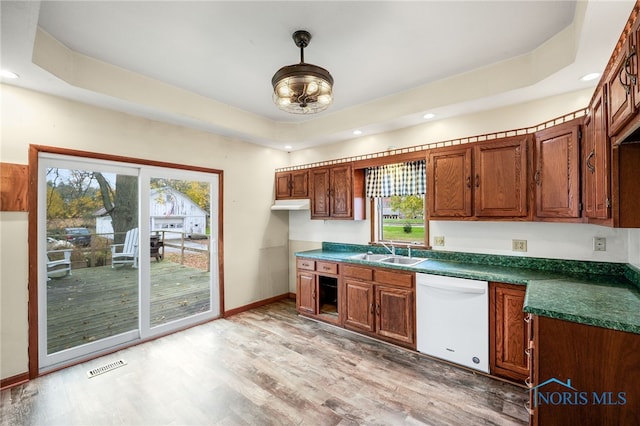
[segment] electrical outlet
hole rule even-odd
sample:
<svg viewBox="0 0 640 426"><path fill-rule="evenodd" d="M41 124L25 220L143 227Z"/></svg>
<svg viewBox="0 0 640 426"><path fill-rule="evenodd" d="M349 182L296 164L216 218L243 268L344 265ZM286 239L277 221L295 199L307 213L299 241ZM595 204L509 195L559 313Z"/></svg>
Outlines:
<svg viewBox="0 0 640 426"><path fill-rule="evenodd" d="M596 251L606 251L606 238L602 237L594 237L593 240L593 250Z"/></svg>
<svg viewBox="0 0 640 426"><path fill-rule="evenodd" d="M512 251L525 252L527 251L527 240L514 240L516 239L512 240Z"/></svg>
<svg viewBox="0 0 640 426"><path fill-rule="evenodd" d="M444 246L445 244L445 237L443 236L435 236L434 239L434 245L437 246Z"/></svg>

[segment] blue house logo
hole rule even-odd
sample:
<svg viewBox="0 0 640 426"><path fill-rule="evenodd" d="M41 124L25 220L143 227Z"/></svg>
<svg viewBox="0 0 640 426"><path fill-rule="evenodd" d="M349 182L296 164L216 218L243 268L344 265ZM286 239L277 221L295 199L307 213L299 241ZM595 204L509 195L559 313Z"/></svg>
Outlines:
<svg viewBox="0 0 640 426"><path fill-rule="evenodd" d="M600 392L596 392L580 391L573 386L569 377L565 382L553 377L528 390L533 397L533 407L543 406L592 405L625 405L627 401L626 398L626 392L614 392L610 391ZM543 388L554 383L560 386L560 390L549 391ZM554 389L558 389L555 385Z"/></svg>

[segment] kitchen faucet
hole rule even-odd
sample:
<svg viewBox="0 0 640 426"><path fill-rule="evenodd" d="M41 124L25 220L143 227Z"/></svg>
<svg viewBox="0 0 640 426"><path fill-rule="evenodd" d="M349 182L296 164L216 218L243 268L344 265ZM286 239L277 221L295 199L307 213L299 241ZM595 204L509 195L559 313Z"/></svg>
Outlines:
<svg viewBox="0 0 640 426"><path fill-rule="evenodd" d="M381 241L380 242L386 250L387 250L393 255L395 255L395 248L391 242L390 246L391 248L388 247L385 243L386 242Z"/></svg>

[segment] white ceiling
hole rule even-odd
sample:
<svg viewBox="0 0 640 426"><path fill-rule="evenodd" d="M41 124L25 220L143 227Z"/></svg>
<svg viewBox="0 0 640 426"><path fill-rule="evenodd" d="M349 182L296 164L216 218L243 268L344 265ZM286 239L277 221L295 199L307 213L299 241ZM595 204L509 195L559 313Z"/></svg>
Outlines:
<svg viewBox="0 0 640 426"><path fill-rule="evenodd" d="M350 138L355 127L367 134L420 124L424 112L436 112L437 119L595 86L578 80L582 74L603 70L635 2L631 0L617 1L332 1L193 1L22 1L1 1L1 67L17 72L22 78L3 82L155 119L192 127L280 149L289 144L298 149ZM323 113L305 116L287 114L277 109L271 99L271 77L280 67L299 62L299 51L290 36L297 28L310 31L313 39L305 52L305 60L328 69L335 79L333 105Z"/></svg>

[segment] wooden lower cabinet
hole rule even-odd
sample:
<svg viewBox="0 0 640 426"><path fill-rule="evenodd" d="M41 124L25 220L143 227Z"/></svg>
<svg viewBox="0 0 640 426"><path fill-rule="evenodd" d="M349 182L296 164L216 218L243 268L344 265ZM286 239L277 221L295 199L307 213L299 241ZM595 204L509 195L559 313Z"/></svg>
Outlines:
<svg viewBox="0 0 640 426"><path fill-rule="evenodd" d="M361 332L410 348L415 349L415 291L413 283L414 274L410 273L391 271L382 269L344 266L343 272L345 328Z"/></svg>
<svg viewBox="0 0 640 426"><path fill-rule="evenodd" d="M414 314L415 308L414 295L415 293L413 289L398 288L382 285L376 285L375 289L376 299L376 332L378 335L395 342L399 342L406 346L415 347L415 325Z"/></svg>
<svg viewBox="0 0 640 426"><path fill-rule="evenodd" d="M532 364L533 387L531 391L530 406L532 417L532 425L631 425L637 425L640 417L640 334L636 334L538 316L534 316Z"/></svg>
<svg viewBox="0 0 640 426"><path fill-rule="evenodd" d="M312 314L316 314L317 310L316 297L316 277L314 273L306 271L297 273L297 292L296 303L298 311L302 313Z"/></svg>
<svg viewBox="0 0 640 426"><path fill-rule="evenodd" d="M523 310L526 286L489 282L490 295L489 299L490 325L490 368L491 374L524 383L529 374L529 369L527 353L528 342L527 327Z"/></svg>
<svg viewBox="0 0 640 426"><path fill-rule="evenodd" d="M374 286L372 283L362 282L350 279L344 279L343 283L345 290L345 327L356 330L361 330L367 332L375 332L375 301Z"/></svg>
<svg viewBox="0 0 640 426"><path fill-rule="evenodd" d="M338 324L342 324L341 305L341 297L339 289L339 285L340 279L338 273L338 264L333 262L328 262L316 261L308 259L297 259L296 284L296 307L299 313L305 315L314 317L331 323Z"/></svg>

